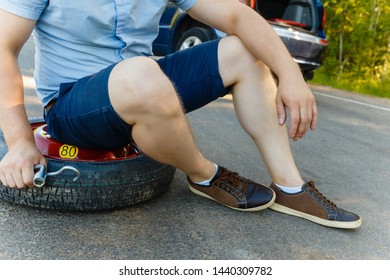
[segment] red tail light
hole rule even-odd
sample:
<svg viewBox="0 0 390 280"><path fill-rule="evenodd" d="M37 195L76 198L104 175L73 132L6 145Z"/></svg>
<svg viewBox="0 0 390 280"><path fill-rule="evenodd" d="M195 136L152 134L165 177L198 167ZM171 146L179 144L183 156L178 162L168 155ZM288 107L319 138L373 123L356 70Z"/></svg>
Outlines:
<svg viewBox="0 0 390 280"><path fill-rule="evenodd" d="M322 39L321 38L320 43L324 45L328 45L328 41L326 39Z"/></svg>
<svg viewBox="0 0 390 280"><path fill-rule="evenodd" d="M255 0L239 0L240 2L245 4L253 9L255 8Z"/></svg>
<svg viewBox="0 0 390 280"><path fill-rule="evenodd" d="M322 29L325 29L326 19L326 15L327 17L325 6L323 9L322 27Z"/></svg>

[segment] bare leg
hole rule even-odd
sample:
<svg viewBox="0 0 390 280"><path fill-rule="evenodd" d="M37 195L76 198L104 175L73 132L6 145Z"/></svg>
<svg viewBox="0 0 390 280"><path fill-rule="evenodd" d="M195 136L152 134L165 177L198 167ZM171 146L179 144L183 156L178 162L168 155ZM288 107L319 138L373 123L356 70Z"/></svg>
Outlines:
<svg viewBox="0 0 390 280"><path fill-rule="evenodd" d="M220 43L219 52L219 66L221 75L225 86L234 85L233 90L233 96L236 113L241 124L245 131L252 137L262 156L273 180L275 182L285 186L298 186L304 183L293 158L285 126L279 126L277 117L275 100L276 92L276 86L270 71L262 62L256 60L246 49L237 37L232 36L223 39Z"/></svg>
<svg viewBox="0 0 390 280"><path fill-rule="evenodd" d="M214 164L203 156L197 147L190 127L184 114L179 100L172 84L162 72L156 62L147 58L138 57L121 62L112 71L109 82L109 92L112 105L117 113L124 121L133 126L132 135L135 141L145 154L160 162L174 166L182 170L194 181L201 181L209 179L215 172Z"/></svg>
<svg viewBox="0 0 390 280"><path fill-rule="evenodd" d="M338 207L319 192L313 182L304 183L294 161L289 142L286 127L278 124L275 99L277 89L269 69L261 62L256 60L246 49L237 37L227 37L220 42L219 55L220 70L223 81L226 86L233 85L233 94L236 113L243 127L254 140L268 168L273 181L285 187L295 187L302 186L301 190L292 194L287 194L274 184L269 185L276 193L276 202L269 207L273 210L303 218L322 225L339 228L358 228L361 224L361 218L357 215Z"/></svg>

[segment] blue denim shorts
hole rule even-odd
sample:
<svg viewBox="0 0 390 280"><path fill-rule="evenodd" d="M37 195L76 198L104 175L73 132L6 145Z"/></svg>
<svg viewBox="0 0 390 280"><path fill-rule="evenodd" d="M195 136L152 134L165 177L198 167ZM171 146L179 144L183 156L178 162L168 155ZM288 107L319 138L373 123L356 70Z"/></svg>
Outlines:
<svg viewBox="0 0 390 280"><path fill-rule="evenodd" d="M85 77L73 83L65 83L60 85L59 97L54 105L45 115L49 133L53 138L65 143L75 145L81 148L100 149L110 149L122 147L132 141L131 134L131 127L120 118L111 105L108 92L108 82L110 74L116 63L93 75ZM184 112L191 112L228 93L230 89L223 86L218 67L218 46L219 40L215 40L163 57L157 61L163 71L170 79L175 86L182 102Z"/></svg>

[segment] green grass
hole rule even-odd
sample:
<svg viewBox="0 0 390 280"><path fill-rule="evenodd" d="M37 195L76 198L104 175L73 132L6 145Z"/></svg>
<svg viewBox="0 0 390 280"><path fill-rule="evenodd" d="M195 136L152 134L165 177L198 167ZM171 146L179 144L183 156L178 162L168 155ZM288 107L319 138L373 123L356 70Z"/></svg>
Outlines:
<svg viewBox="0 0 390 280"><path fill-rule="evenodd" d="M330 76L325 73L321 72L321 68L315 72L314 77L315 78L308 83L329 86L335 88L354 92L364 94L385 98L390 98L390 78L384 79L380 81L370 80L365 80L357 78L343 79L338 80L334 77Z"/></svg>

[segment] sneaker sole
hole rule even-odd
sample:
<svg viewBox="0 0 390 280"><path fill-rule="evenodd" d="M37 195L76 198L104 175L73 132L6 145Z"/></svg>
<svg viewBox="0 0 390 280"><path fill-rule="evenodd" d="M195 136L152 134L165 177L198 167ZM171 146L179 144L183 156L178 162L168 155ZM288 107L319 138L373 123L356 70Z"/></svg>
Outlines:
<svg viewBox="0 0 390 280"><path fill-rule="evenodd" d="M336 221L326 220L306 213L295 210L279 204L275 203L269 207L271 208L269 209L283 213L303 218L311 221L318 224L330 227L337 228L348 229L352 229L357 228L361 226L361 219L351 222L346 222Z"/></svg>
<svg viewBox="0 0 390 280"><path fill-rule="evenodd" d="M200 196L207 198L216 202L227 207L232 208L230 209L246 212L253 212L263 210L269 208L274 202L276 198L275 192L271 189L273 192L273 196L271 200L267 203L263 205L257 207L245 209L240 208L236 208L222 203L218 201L204 193L199 191L194 188L189 184L188 186L189 186L190 191Z"/></svg>

